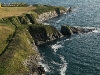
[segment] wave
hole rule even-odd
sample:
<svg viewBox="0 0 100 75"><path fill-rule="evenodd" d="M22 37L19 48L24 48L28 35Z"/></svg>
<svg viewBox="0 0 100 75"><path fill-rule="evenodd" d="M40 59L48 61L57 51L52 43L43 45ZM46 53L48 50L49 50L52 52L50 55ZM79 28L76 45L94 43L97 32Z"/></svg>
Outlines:
<svg viewBox="0 0 100 75"><path fill-rule="evenodd" d="M96 33L100 33L100 28L92 27L85 27L75 26L73 27L77 27L87 29L93 29L92 33L93 32Z"/></svg>
<svg viewBox="0 0 100 75"><path fill-rule="evenodd" d="M91 32L98 33L100 32L98 30L95 30Z"/></svg>
<svg viewBox="0 0 100 75"><path fill-rule="evenodd" d="M95 30L91 31L95 33L100 33L100 28L95 28Z"/></svg>
<svg viewBox="0 0 100 75"><path fill-rule="evenodd" d="M61 75L65 75L65 73L67 69L67 64L68 64L65 60L63 56L60 55L61 60L63 63L61 66L60 73Z"/></svg>
<svg viewBox="0 0 100 75"><path fill-rule="evenodd" d="M60 44L55 44L50 47L54 50L55 53L59 48L60 48L64 47ZM58 41L58 43L59 43L59 42Z"/></svg>
<svg viewBox="0 0 100 75"><path fill-rule="evenodd" d="M64 40L64 42L70 40L72 40L72 38L68 38Z"/></svg>
<svg viewBox="0 0 100 75"><path fill-rule="evenodd" d="M60 23L63 19L64 18L60 18L60 19L56 21L56 23Z"/></svg>
<svg viewBox="0 0 100 75"><path fill-rule="evenodd" d="M44 70L47 72L49 72L49 68L48 65L42 62L44 59L41 57L39 62L38 63L40 66L41 64L43 68L44 66Z"/></svg>

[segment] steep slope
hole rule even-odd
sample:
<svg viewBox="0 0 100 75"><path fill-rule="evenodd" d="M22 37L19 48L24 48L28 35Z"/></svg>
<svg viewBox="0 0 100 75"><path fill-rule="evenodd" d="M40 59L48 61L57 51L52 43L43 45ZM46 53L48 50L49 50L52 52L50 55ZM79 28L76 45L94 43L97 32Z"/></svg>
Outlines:
<svg viewBox="0 0 100 75"><path fill-rule="evenodd" d="M58 16L61 14L66 12L65 9L65 8L53 6L41 5L36 5L32 7L36 8L33 10L33 8L29 11L20 15L6 14L8 15L0 19L0 30L2 34L0 34L3 37L0 37L0 40L2 44L2 46L0 46L0 75L32 75L30 74L37 75L42 75L39 73L38 66L39 66L38 61L39 55L38 50L36 46L37 45L45 43L49 41L56 40L54 39L61 38L62 36L62 35L55 27L46 25L38 24L50 18L51 18ZM49 14L45 16L44 16L45 14ZM51 17L50 16L51 14ZM43 16L45 17L42 17ZM43 21L40 21L41 20Z"/></svg>
<svg viewBox="0 0 100 75"><path fill-rule="evenodd" d="M63 36L55 27L48 25L36 24L32 26L29 26L29 31L33 38L36 44L39 45L50 41L54 40L58 38L61 38Z"/></svg>

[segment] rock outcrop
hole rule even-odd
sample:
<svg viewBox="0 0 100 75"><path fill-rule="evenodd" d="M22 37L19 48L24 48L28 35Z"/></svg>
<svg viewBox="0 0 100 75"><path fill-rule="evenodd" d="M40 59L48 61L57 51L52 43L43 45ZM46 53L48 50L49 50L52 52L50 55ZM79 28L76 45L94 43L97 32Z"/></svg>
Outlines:
<svg viewBox="0 0 100 75"><path fill-rule="evenodd" d="M91 32L96 29L90 28L92 29L88 28L77 27L64 25L65 26L61 26L61 32L64 36L65 35L71 36L73 34L86 33Z"/></svg>
<svg viewBox="0 0 100 75"><path fill-rule="evenodd" d="M65 8L67 9L61 10L59 8L53 11L46 12L39 15L37 16L40 16L36 19L38 23L43 23L45 21L55 17L59 16L63 14L67 14L65 13L69 12L69 9Z"/></svg>
<svg viewBox="0 0 100 75"><path fill-rule="evenodd" d="M38 15L38 18L36 19L38 23L43 23L43 21L50 19L54 17L56 17L60 15L64 14L70 11L70 9L68 8L61 7L57 6L43 5L35 5L33 6L37 8L38 9L34 10Z"/></svg>
<svg viewBox="0 0 100 75"><path fill-rule="evenodd" d="M68 26L61 26L61 33L64 35L69 35L69 36L73 34L73 33L70 27Z"/></svg>
<svg viewBox="0 0 100 75"><path fill-rule="evenodd" d="M48 25L43 25L39 24L41 25L34 25L29 27L29 31L33 38L37 46L38 45L51 41L54 40L58 38L61 38L62 36L62 35L55 27Z"/></svg>
<svg viewBox="0 0 100 75"><path fill-rule="evenodd" d="M44 69L41 67L39 67L38 60L39 56L39 52L37 52L38 50L36 45L38 45L43 44L48 42L62 37L63 36L55 27L48 25L42 25L38 23L42 23L44 21L60 15L65 13L69 10L61 7L42 5L43 6L43 10L42 8L37 6L37 11L33 10L23 14L19 16L13 16L0 19L0 23L3 23L7 25L12 25L8 27L14 27L12 28L16 30L15 31L14 36L9 44L3 52L2 56L0 58L0 75L43 75L40 73L44 73Z"/></svg>

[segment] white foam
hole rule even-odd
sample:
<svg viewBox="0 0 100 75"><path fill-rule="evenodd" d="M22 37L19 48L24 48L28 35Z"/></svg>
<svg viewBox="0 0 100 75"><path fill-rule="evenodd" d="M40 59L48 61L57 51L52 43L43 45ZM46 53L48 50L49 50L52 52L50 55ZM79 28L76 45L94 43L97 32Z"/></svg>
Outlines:
<svg viewBox="0 0 100 75"><path fill-rule="evenodd" d="M57 44L60 44L59 40L58 42L57 40Z"/></svg>
<svg viewBox="0 0 100 75"><path fill-rule="evenodd" d="M73 27L77 27L87 29L93 29L92 33L93 32L96 33L100 33L100 28L92 27L85 27L75 26Z"/></svg>
<svg viewBox="0 0 100 75"><path fill-rule="evenodd" d="M51 25L48 23L42 23L45 25Z"/></svg>
<svg viewBox="0 0 100 75"><path fill-rule="evenodd" d="M63 41L73 40L72 39L71 37L71 39L69 38L68 40L68 38Z"/></svg>
<svg viewBox="0 0 100 75"><path fill-rule="evenodd" d="M100 33L100 28L97 28L93 31L92 32L96 33Z"/></svg>
<svg viewBox="0 0 100 75"><path fill-rule="evenodd" d="M63 56L60 55L60 57L63 63L61 66L60 73L61 75L65 75L65 73L67 69L67 64L68 64L65 60Z"/></svg>
<svg viewBox="0 0 100 75"><path fill-rule="evenodd" d="M63 47L64 46L57 44L55 44L51 46L55 53L57 50L58 49Z"/></svg>
<svg viewBox="0 0 100 75"><path fill-rule="evenodd" d="M53 61L51 62L55 65L60 65L58 66L62 65L57 62Z"/></svg>
<svg viewBox="0 0 100 75"><path fill-rule="evenodd" d="M55 22L58 23L61 21L62 21L63 18L62 18L57 21Z"/></svg>
<svg viewBox="0 0 100 75"><path fill-rule="evenodd" d="M91 32L97 33L100 31L97 30L95 30Z"/></svg>
<svg viewBox="0 0 100 75"><path fill-rule="evenodd" d="M41 66L45 68L43 69L47 72L49 72L49 68L47 64L45 64L42 62L41 62L43 59L44 58L40 58L40 62L37 63L40 65L43 65Z"/></svg>
<svg viewBox="0 0 100 75"><path fill-rule="evenodd" d="M48 66L48 65L41 62L38 62L39 65L43 65L41 66L45 68L44 69L47 73L49 71Z"/></svg>

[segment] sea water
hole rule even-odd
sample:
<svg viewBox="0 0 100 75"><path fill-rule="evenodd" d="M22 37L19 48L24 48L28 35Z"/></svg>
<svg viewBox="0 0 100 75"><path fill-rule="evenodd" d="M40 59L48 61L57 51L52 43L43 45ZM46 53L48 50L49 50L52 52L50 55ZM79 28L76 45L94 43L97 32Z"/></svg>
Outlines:
<svg viewBox="0 0 100 75"><path fill-rule="evenodd" d="M41 65L42 63L46 70L46 74L49 75L100 75L100 0L6 0L0 0L0 2L5 2L3 3L12 2L25 2L31 4L45 4L61 6L68 7L72 7L73 11L73 12L66 14L63 15L49 20L44 23L47 24L55 26L59 31L62 25L66 24L72 26L89 27L93 27L98 29L94 31L89 33L82 34L76 35L76 34L71 36L70 38L64 37L62 38L46 44L38 46L39 51L41 55L41 61L40 63Z"/></svg>

